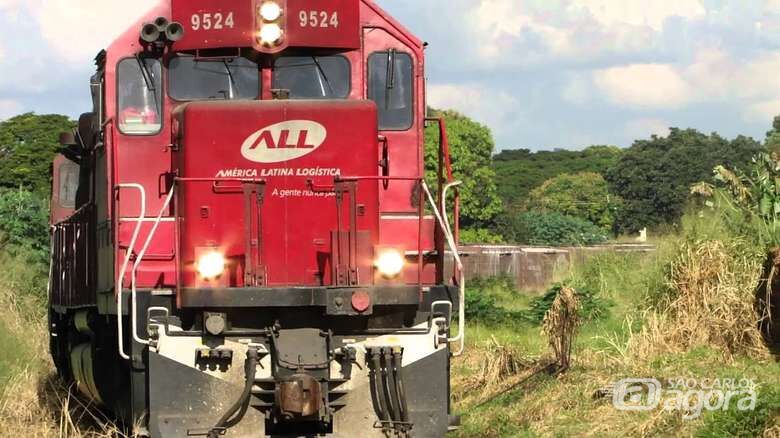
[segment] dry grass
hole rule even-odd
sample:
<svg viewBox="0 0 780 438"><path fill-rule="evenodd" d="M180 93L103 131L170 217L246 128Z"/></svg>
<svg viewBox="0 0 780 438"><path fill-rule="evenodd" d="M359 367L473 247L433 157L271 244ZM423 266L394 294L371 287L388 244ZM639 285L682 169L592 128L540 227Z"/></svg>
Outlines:
<svg viewBox="0 0 780 438"><path fill-rule="evenodd" d="M6 387L0 403L0 436L32 436L44 438L95 438L124 437L108 418L97 409L78 398L55 375L27 369L17 375Z"/></svg>
<svg viewBox="0 0 780 438"><path fill-rule="evenodd" d="M763 272L763 260L754 254L746 253L739 243L728 243L709 241L683 243L677 256L671 263L668 277L669 291L646 316L646 321L641 331L633 336L629 344L634 357L647 358L669 352L683 352L695 347L708 346L722 351L725 359L732 360L736 354L756 358L766 358L769 353L759 329L759 323L765 316L757 313L755 307L755 293Z"/></svg>
<svg viewBox="0 0 780 438"><path fill-rule="evenodd" d="M517 347L502 345L492 336L490 341L483 346L469 349L465 359L471 372L464 374L458 374L454 383L455 392L453 395L456 400L469 404L475 404L490 398L507 387L513 384L532 373L537 363L535 359L524 357Z"/></svg>
<svg viewBox="0 0 780 438"><path fill-rule="evenodd" d="M570 365L572 347L576 332L580 324L578 313L581 307L579 300L576 295L575 290L569 287L563 287L558 294L544 317L542 325L542 334L548 338L549 344L555 356L558 372L562 372L568 369Z"/></svg>
<svg viewBox="0 0 780 438"><path fill-rule="evenodd" d="M104 414L79 398L57 377L49 358L45 315L40 315L40 306L32 307L29 298L20 298L9 285L15 285L14 279L0 278L0 308L6 310L0 314L1 326L9 332L3 334L18 343L18 351L2 353L23 355L25 360L17 369L11 370L11 377L4 387L0 387L0 436L7 437L15 436L49 438L95 438L124 437Z"/></svg>

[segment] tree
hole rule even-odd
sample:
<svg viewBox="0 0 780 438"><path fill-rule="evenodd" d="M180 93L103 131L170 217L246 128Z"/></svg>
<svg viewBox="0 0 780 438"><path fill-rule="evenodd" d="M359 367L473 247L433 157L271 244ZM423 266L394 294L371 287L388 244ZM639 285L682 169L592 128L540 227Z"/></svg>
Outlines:
<svg viewBox="0 0 780 438"><path fill-rule="evenodd" d="M610 168L616 164L622 154L622 150L616 146L591 146L581 151L561 150L532 152L528 149L510 150L505 150L495 156L493 169L497 172L496 182L499 189L499 194L506 204L524 204L531 190L539 186L546 181L564 173L571 173L590 172L603 174Z"/></svg>
<svg viewBox="0 0 780 438"><path fill-rule="evenodd" d="M618 223L619 232L635 232L645 227L675 223L681 216L687 200L689 189L693 183L712 179L712 169L717 165L740 169L749 164L752 157L763 150L763 146L752 138L741 136L729 141L714 133L708 136L693 129L672 128L668 137L653 136L650 140L638 140L624 153L619 161L605 176L610 185L611 190L625 201Z"/></svg>
<svg viewBox="0 0 780 438"><path fill-rule="evenodd" d="M40 193L47 192L50 188L50 165L59 147L59 133L72 130L76 124L66 116L60 115L37 115L33 113L27 113L12 118L0 123L0 187L16 188L23 187Z"/></svg>
<svg viewBox="0 0 780 438"><path fill-rule="evenodd" d="M465 228L485 229L501 211L502 207L495 183L495 173L491 167L493 150L495 146L492 134L488 128L454 111L443 111L431 110L435 116L442 116L446 119L449 145L454 177L463 181L463 185L459 187L461 203L461 224ZM429 126L425 132L425 156L426 178L431 187L436 187L436 173L438 166L439 135L437 126Z"/></svg>
<svg viewBox="0 0 780 438"><path fill-rule="evenodd" d="M531 191L528 202L528 209L548 213L552 212L584 219L606 230L611 230L621 203L620 198L609 193L608 184L600 174L591 172L584 172L575 174L563 174L548 180L539 187Z"/></svg>
<svg viewBox="0 0 780 438"><path fill-rule="evenodd" d="M768 131L766 135L765 143L765 147L769 152L773 153L780 154L780 114L773 119L772 130Z"/></svg>
<svg viewBox="0 0 780 438"><path fill-rule="evenodd" d="M49 240L49 203L41 197L22 189L0 189L0 249L15 248L21 247L33 250L40 259L45 260L48 252Z"/></svg>

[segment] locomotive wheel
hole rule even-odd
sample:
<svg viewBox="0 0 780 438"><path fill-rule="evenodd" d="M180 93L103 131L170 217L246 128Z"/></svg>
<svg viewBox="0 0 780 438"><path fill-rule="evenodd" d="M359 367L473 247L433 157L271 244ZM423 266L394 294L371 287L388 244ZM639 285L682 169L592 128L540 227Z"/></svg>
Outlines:
<svg viewBox="0 0 780 438"><path fill-rule="evenodd" d="M71 352L70 360L74 378L78 386L79 391L101 406L103 403L96 384L94 369L93 347L92 343L84 343L75 346Z"/></svg>

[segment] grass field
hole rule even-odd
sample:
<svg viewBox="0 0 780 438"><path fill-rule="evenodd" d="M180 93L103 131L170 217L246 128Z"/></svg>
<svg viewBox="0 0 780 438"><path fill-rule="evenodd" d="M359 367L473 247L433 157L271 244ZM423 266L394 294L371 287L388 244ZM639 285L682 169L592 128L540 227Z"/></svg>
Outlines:
<svg viewBox="0 0 780 438"><path fill-rule="evenodd" d="M457 437L572 436L780 436L780 364L767 350L733 354L720 345L650 337L647 330L648 320L664 314L652 305L653 300L669 291L673 257L679 256L681 241L675 237L659 242L658 252L647 255L604 254L569 273L567 282L576 288L591 290L599 299L604 309L601 317L583 323L574 347L573 367L567 372L555 377L543 373L530 376L533 365L550 354L546 339L541 335L539 326L522 319L488 323L480 322L481 315L474 315L468 325L466 354L454 362L455 409L463 416L463 425ZM734 409L706 412L696 419L683 419L684 411L621 412L614 408L610 397L597 397L597 392L615 381L628 377L642 378L673 379L677 377L751 379L759 385L756 409L741 413ZM535 298L507 287L500 281L489 281L487 287L480 281L475 292L495 298L495 305L519 315L531 308ZM498 360L505 362L507 355L520 365L496 381L479 386L473 380ZM662 331L675 332L669 327L661 326ZM716 273L715 281L725 273Z"/></svg>
<svg viewBox="0 0 780 438"><path fill-rule="evenodd" d="M780 364L758 336L754 291L760 278L761 255L735 239L714 237L723 234L717 229L702 229L700 223L683 235L658 240L658 251L646 255L602 254L560 276L566 284L579 292L582 306L582 324L573 346L572 367L558 376L536 371L552 360L547 338L541 332L540 321L555 294L528 294L517 291L507 279L489 279L472 284L468 297L467 353L453 361L453 403L464 422L456 437L591 436L745 436L780 437ZM54 376L47 354L45 303L45 271L21 257L0 253L0 261L5 267L0 276L0 373L0 436L81 437L118 436L115 428L91 407L81 405ZM703 413L696 419L683 418L691 410L625 412L615 409L605 389L617 380L630 377L660 379L688 378L751 379L759 386L755 409L739 412L733 404L729 409Z"/></svg>

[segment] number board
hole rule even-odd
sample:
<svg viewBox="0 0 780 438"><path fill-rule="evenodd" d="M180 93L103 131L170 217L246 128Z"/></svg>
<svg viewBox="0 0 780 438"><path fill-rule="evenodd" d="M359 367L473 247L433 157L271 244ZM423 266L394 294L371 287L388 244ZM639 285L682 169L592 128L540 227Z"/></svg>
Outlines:
<svg viewBox="0 0 780 438"><path fill-rule="evenodd" d="M355 49L360 47L359 0L287 0L286 22L288 41L288 46Z"/></svg>
<svg viewBox="0 0 780 438"><path fill-rule="evenodd" d="M187 50L199 48L247 47L253 46L262 51L269 51L258 45L256 38L260 25L257 10L264 0L172 0L172 19L182 24L185 30L183 39L175 43L175 50ZM279 46L271 50L278 51L288 47L301 47L355 49L360 47L359 0L277 0L283 9L281 24L284 30L284 38Z"/></svg>
<svg viewBox="0 0 780 438"><path fill-rule="evenodd" d="M234 0L172 0L172 19L181 23L184 28L184 37L174 45L177 50L186 50L200 48L245 47L252 45L255 23L255 15L253 9L253 1L249 0L238 1Z"/></svg>

